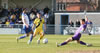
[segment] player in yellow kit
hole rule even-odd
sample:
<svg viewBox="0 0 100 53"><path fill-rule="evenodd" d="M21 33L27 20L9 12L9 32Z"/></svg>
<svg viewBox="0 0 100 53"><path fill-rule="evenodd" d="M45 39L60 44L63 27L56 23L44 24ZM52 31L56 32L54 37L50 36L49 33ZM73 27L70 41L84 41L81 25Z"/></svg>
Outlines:
<svg viewBox="0 0 100 53"><path fill-rule="evenodd" d="M40 40L42 39L44 35L43 25L43 23L45 28L44 28L46 31L46 25L44 19L45 18L42 18L40 13L37 13L37 17L34 21L33 29L35 25L36 27L34 31L33 37L35 37L38 33L40 36L40 37L37 41L38 44L40 44ZM33 41L29 41L29 45L31 42ZM32 37L31 40L33 39Z"/></svg>

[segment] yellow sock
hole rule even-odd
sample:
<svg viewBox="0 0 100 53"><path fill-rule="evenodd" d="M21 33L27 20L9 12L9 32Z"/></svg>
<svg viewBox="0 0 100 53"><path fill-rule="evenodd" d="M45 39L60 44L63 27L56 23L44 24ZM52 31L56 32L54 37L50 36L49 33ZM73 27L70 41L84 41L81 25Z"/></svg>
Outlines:
<svg viewBox="0 0 100 53"><path fill-rule="evenodd" d="M40 40L42 39L44 35L40 35L39 41Z"/></svg>

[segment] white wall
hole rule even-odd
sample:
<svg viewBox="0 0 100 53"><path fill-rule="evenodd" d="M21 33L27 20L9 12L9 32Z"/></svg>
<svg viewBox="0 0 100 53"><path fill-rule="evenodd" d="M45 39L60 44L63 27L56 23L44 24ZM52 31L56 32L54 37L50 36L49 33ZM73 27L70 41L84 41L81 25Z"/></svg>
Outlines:
<svg viewBox="0 0 100 53"><path fill-rule="evenodd" d="M21 30L20 28L0 28L0 34L18 34L22 31Z"/></svg>

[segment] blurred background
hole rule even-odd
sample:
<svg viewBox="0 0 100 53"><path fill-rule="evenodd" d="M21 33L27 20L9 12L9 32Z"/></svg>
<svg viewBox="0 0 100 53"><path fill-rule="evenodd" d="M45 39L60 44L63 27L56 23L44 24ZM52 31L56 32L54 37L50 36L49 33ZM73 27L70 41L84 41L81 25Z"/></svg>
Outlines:
<svg viewBox="0 0 100 53"><path fill-rule="evenodd" d="M33 22L36 17L36 13L38 12L41 13L44 18L47 25L47 29L45 33L48 34L65 34L63 35L69 34L73 34L77 28L78 26L79 28L80 24L79 20L83 18L84 18L84 12L86 9L87 13L86 11L87 16L89 19L89 25L88 30L89 28L88 32L90 32L92 34L100 34L100 25L99 21L100 15L99 17L100 13L100 0L0 0L0 34L23 34L24 32L22 28L22 23L23 25L21 18L21 14L23 9L26 8L27 8L28 11L27 14L30 20L30 24L31 26Z"/></svg>

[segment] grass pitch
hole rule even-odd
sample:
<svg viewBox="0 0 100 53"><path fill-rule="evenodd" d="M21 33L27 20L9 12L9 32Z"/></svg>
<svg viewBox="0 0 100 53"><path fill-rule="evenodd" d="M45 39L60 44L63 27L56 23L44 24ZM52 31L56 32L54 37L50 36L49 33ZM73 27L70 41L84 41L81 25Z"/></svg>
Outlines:
<svg viewBox="0 0 100 53"><path fill-rule="evenodd" d="M92 47L88 47L83 45L77 44L76 42L72 42L64 46L58 47L56 47L56 42L60 43L67 39L69 37L73 37L70 35L65 35L67 36L61 35L45 35L44 39L45 38L48 38L48 44L43 44L41 39L41 43L39 44L37 44L37 40L39 37L39 35L38 35L35 37L30 45L27 44L27 42L29 39L29 37L24 39L20 40L18 44L16 41L16 37L22 36L20 35L0 35L0 53L100 53L100 36L98 35L93 35L91 36L87 35L83 35L81 39L81 40L87 43L90 43L94 45Z"/></svg>

